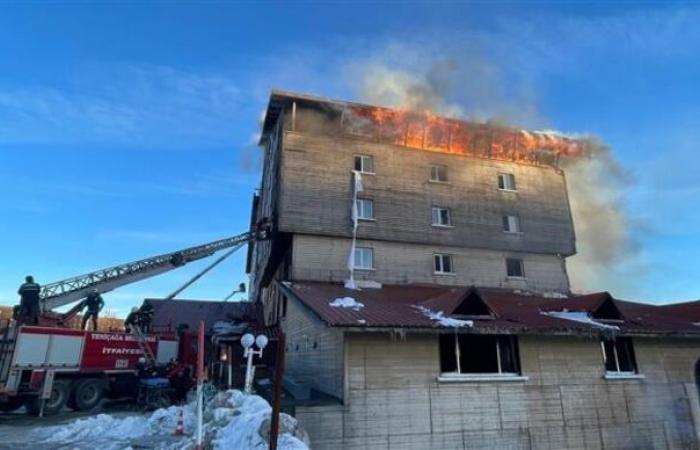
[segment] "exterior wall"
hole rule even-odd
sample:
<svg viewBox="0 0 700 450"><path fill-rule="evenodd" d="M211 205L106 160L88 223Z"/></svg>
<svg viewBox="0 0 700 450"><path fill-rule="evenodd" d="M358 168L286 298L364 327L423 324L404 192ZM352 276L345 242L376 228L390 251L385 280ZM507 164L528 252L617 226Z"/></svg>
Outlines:
<svg viewBox="0 0 700 450"><path fill-rule="evenodd" d="M373 155L375 175L363 175L363 196L374 200L376 222L364 222L358 232L359 237L372 239L537 253L570 255L575 253L573 227L565 181L563 173L553 168L474 158L458 155L418 150L339 137L335 138L285 131L281 164L280 229L289 232L351 237L350 209L352 200L351 172L355 153ZM454 228L438 228L431 226L431 209L432 205L450 207ZM502 232L502 217L506 213L520 216L523 234L510 234ZM498 172L515 174L517 193L498 190L497 177ZM448 183L429 182L431 164L448 165Z"/></svg>
<svg viewBox="0 0 700 450"><path fill-rule="evenodd" d="M297 381L309 385L315 389L338 398L342 398L343 384L343 335L339 330L327 327L319 319L312 315L293 299L288 299L286 316L281 319L280 323L286 335L287 348L286 346L285 374Z"/></svg>
<svg viewBox="0 0 700 450"><path fill-rule="evenodd" d="M428 283L454 285L473 285L544 291L567 291L569 286L563 259L554 255L546 255L442 246L419 245L380 241L358 240L356 245L373 247L375 271L355 270L355 278L359 280L372 280L387 284ZM294 280L341 282L348 278L347 261L352 240L296 234L294 238L292 272ZM435 252L453 254L454 275L433 275L433 256ZM520 257L524 260L525 280L506 277L505 259L508 255Z"/></svg>
<svg viewBox="0 0 700 450"><path fill-rule="evenodd" d="M698 409L692 366L700 353L700 343L676 339L634 339L639 371L647 377L641 380L605 380L599 342L595 339L571 337L520 337L520 349L523 374L530 378L524 382L489 382L446 384L435 381L440 367L436 335L414 335L393 339L388 334L346 334L347 365L345 406L297 408L296 415L302 426L310 432L314 449L521 449L648 449L699 448L694 422Z"/></svg>

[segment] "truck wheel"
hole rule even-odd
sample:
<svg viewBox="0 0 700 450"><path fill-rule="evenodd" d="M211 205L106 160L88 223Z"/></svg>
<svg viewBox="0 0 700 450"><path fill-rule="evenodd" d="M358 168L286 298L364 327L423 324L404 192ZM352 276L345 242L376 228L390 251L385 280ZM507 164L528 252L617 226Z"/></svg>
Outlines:
<svg viewBox="0 0 700 450"><path fill-rule="evenodd" d="M52 415L60 412L63 407L66 403L69 395L70 384L67 380L55 380L53 384L51 394L49 398L44 401L43 415ZM27 413L31 415L39 415L41 408L41 399L39 395L27 398L25 405L27 409Z"/></svg>
<svg viewBox="0 0 700 450"><path fill-rule="evenodd" d="M70 402L73 408L78 411L84 411L91 410L99 404L103 396L103 384L101 380L96 378L87 378L77 381L74 385L71 394Z"/></svg>
<svg viewBox="0 0 700 450"><path fill-rule="evenodd" d="M24 403L26 399L22 396L14 396L8 398L6 402L0 402L0 412L12 412L20 408Z"/></svg>

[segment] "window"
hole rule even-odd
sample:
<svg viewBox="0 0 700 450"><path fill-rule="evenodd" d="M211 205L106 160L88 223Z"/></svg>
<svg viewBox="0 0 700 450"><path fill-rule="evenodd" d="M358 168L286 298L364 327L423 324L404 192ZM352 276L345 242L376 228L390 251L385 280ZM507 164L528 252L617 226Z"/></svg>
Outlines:
<svg viewBox="0 0 700 450"><path fill-rule="evenodd" d="M453 271L452 256L447 254L434 254L434 272L440 274L450 274L454 273Z"/></svg>
<svg viewBox="0 0 700 450"><path fill-rule="evenodd" d="M519 216L509 215L502 216L503 232L513 233L517 233L521 232L520 221Z"/></svg>
<svg viewBox="0 0 700 450"><path fill-rule="evenodd" d="M354 170L361 172L361 173L372 174L374 173L373 160L372 156L364 155L355 155L354 160Z"/></svg>
<svg viewBox="0 0 700 450"><path fill-rule="evenodd" d="M513 174L499 173L498 176L498 187L502 190L506 190L515 191L516 187L515 178Z"/></svg>
<svg viewBox="0 0 700 450"><path fill-rule="evenodd" d="M517 341L517 337L513 336L454 334L441 334L439 340L439 347L441 371L442 375L449 374L482 375L487 374L520 375L520 371Z"/></svg>
<svg viewBox="0 0 700 450"><path fill-rule="evenodd" d="M630 338L619 337L615 339L602 339L601 344L606 372L610 374L633 374L637 373L637 369L632 342Z"/></svg>
<svg viewBox="0 0 700 450"><path fill-rule="evenodd" d="M357 211L358 219L370 220L374 219L374 215L373 200L369 199L357 198Z"/></svg>
<svg viewBox="0 0 700 450"><path fill-rule="evenodd" d="M448 208L434 206L432 209L432 225L437 226L451 226L451 222L450 211Z"/></svg>
<svg viewBox="0 0 700 450"><path fill-rule="evenodd" d="M447 166L439 165L431 165L430 168L431 171L430 176L430 181L439 182L448 182L447 170Z"/></svg>
<svg viewBox="0 0 700 450"><path fill-rule="evenodd" d="M521 278L525 276L524 270L523 263L522 259L516 258L506 258L506 262L507 274L508 277L521 277Z"/></svg>
<svg viewBox="0 0 700 450"><path fill-rule="evenodd" d="M357 269L361 269L370 270L374 268L373 261L373 248L367 247L356 247L354 253L354 267Z"/></svg>

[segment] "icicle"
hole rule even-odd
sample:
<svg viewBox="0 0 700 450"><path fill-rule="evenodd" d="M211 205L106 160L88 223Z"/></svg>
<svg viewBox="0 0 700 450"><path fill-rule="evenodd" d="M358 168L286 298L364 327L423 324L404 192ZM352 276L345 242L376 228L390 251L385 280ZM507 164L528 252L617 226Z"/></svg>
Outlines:
<svg viewBox="0 0 700 450"><path fill-rule="evenodd" d="M359 219L359 213L357 207L357 194L363 190L361 175L359 171L353 169L353 199L351 209L351 216L353 223L353 227L352 242L349 255L348 257L347 266L349 273L349 277L345 283L345 287L349 289L357 289L357 288L354 278L354 257L356 245L356 238Z"/></svg>

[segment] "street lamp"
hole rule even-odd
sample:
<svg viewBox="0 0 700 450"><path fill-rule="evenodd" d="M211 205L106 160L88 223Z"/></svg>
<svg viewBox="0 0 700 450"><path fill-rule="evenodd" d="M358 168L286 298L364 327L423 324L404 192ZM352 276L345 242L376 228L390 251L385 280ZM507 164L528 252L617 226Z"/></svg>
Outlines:
<svg viewBox="0 0 700 450"><path fill-rule="evenodd" d="M249 394L252 392L252 384L254 376L254 367L252 364L254 356L262 357L263 349L268 345L268 338L262 334L255 337L251 333L246 333L241 338L241 344L244 348L244 358L247 358L246 374L244 391ZM253 346L254 344L260 349L256 351Z"/></svg>

